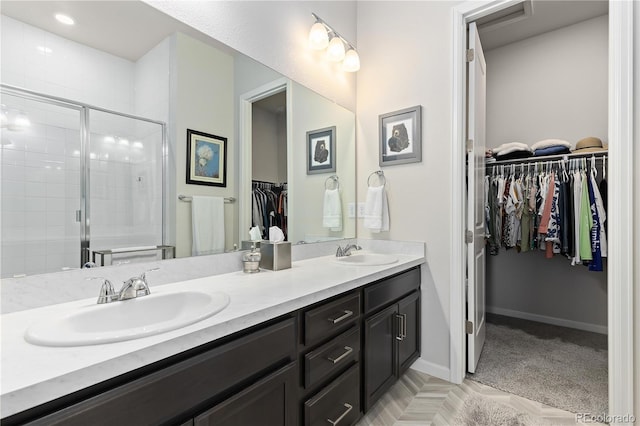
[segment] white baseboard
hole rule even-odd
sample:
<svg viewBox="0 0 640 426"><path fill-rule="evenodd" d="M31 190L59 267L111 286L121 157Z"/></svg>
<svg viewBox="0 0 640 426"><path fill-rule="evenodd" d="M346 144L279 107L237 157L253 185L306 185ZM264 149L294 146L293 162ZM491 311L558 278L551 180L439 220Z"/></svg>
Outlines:
<svg viewBox="0 0 640 426"><path fill-rule="evenodd" d="M495 307L490 306L486 306L486 312L506 316L539 322L549 324L572 328L576 329L604 334L608 334L608 330L607 326L575 321L566 319L541 315Z"/></svg>
<svg viewBox="0 0 640 426"><path fill-rule="evenodd" d="M425 360L419 357L411 366L410 368L430 375L446 381L450 381L450 368L436 364Z"/></svg>

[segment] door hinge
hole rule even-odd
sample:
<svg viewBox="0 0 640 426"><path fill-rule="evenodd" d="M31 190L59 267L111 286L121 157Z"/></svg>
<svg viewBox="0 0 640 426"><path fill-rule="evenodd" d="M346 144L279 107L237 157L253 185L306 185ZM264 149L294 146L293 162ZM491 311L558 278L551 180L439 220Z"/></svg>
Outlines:
<svg viewBox="0 0 640 426"><path fill-rule="evenodd" d="M466 58L467 62L473 62L475 57L475 53L474 49L468 49L466 52Z"/></svg>
<svg viewBox="0 0 640 426"><path fill-rule="evenodd" d="M473 152L473 147L474 143L473 139L468 139L466 142L466 149L467 153L469 153Z"/></svg>
<svg viewBox="0 0 640 426"><path fill-rule="evenodd" d="M467 230L465 234L465 242L468 243L468 244L473 243L474 237L473 232L469 230Z"/></svg>
<svg viewBox="0 0 640 426"><path fill-rule="evenodd" d="M466 321L465 324L465 330L466 334L473 334L473 331L474 327L473 322L469 321Z"/></svg>

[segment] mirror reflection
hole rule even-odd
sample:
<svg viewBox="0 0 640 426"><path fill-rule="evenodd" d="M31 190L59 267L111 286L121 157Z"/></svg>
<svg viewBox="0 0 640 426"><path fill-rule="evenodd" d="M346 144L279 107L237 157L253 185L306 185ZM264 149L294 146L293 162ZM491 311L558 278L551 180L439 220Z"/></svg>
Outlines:
<svg viewBox="0 0 640 426"><path fill-rule="evenodd" d="M27 89L33 95L2 89L2 278L78 268L96 252L110 252L108 262L117 263L193 255L192 204L178 199L178 195L219 197L227 200L223 206L224 251L230 251L249 238L252 210L240 207L239 198L251 196L252 188L240 185L240 175L251 169L251 180L277 184L286 195L286 203L275 208L289 241L296 243L355 237L355 219L347 218L348 203L355 203L355 114L288 79L287 87L268 106L266 99L254 102L250 155L242 155L238 129L240 97L270 83L285 80L282 75L140 2L34 2L2 1L1 84ZM226 187L186 184L187 128L227 139ZM336 171L308 175L308 132L335 126ZM336 187L333 175L340 181L341 227L325 227L323 221L326 190ZM75 15L78 28L63 28L51 18L59 6ZM141 34L139 20L145 18L145 34ZM83 104L99 107L95 110L83 109ZM172 250L150 250L170 245ZM59 97L73 102L58 102Z"/></svg>

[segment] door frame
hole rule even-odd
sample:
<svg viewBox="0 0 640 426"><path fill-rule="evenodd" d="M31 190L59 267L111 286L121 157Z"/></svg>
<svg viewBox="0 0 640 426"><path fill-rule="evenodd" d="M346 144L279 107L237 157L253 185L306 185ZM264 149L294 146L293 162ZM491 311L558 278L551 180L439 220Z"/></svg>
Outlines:
<svg viewBox="0 0 640 426"><path fill-rule="evenodd" d="M251 226L251 217L252 201L251 197L252 165L252 104L258 101L286 90L287 124L287 151L292 153L292 134L291 121L288 117L291 113L292 87L291 80L283 77L265 84L239 96L239 135L238 139L239 181L237 198L239 202L238 207L238 229L240 242L249 238L248 230ZM287 175L292 168L292 156L288 154L287 163ZM288 213L291 217L291 210L290 205ZM291 189L289 182L287 187Z"/></svg>
<svg viewBox="0 0 640 426"><path fill-rule="evenodd" d="M633 184L630 178L633 172L633 2L618 2L609 0L609 51L608 140L613 142L609 147L609 182L616 190L610 192L608 216L610 225L608 230L609 256L607 281L616 284L608 287L608 320L609 408L611 415L633 413L634 396L633 347L634 343L633 316L633 235L630 231L633 227ZM454 8L452 14L452 99L452 137L453 141L451 167L453 225L451 239L451 245L450 354L450 382L461 383L465 377L466 367L466 338L464 330L465 310L465 291L466 245L464 241L465 221L465 173L466 73L465 54L467 23L520 2L520 0L498 0L489 2L469 1Z"/></svg>

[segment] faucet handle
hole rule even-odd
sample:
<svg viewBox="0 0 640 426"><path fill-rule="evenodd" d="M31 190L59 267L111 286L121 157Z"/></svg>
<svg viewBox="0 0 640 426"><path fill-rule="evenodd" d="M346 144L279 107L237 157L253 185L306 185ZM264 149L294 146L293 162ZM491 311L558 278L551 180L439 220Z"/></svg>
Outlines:
<svg viewBox="0 0 640 426"><path fill-rule="evenodd" d="M117 296L115 292L114 288L112 284L108 279L101 277L91 277L85 279L89 280L93 280L98 279L103 280L100 290L98 299L97 304L109 303L117 299Z"/></svg>
<svg viewBox="0 0 640 426"><path fill-rule="evenodd" d="M148 284L146 279L146 275L149 271L150 272L156 271L160 269L159 267L154 267L156 268L149 269L142 273L140 277L147 287L147 292L148 290Z"/></svg>

